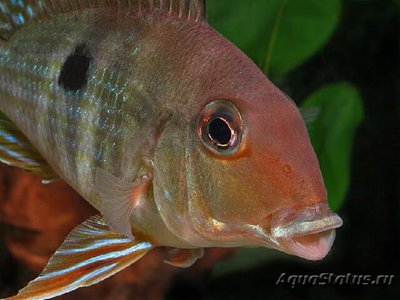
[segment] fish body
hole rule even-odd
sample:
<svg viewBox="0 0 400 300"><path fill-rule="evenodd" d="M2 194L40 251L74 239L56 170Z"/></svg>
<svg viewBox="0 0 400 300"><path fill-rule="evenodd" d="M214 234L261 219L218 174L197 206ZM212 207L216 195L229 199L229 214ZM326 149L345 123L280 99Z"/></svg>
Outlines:
<svg viewBox="0 0 400 300"><path fill-rule="evenodd" d="M12 106L5 105L1 110L12 119L56 171L97 208L101 208L99 200L92 194L96 167L101 167L117 177L131 181L135 178L144 160L152 158L158 133L171 113L178 110L182 117L191 100L175 92L180 84L191 84L177 79L175 74L185 69L175 57L174 50L180 53L189 52L193 39L189 39L184 46L179 40L193 28L181 28L186 24L162 15L141 16L111 10L70 13L61 17L29 26L26 31L21 28L1 51L1 99L8 99ZM86 58L90 65L82 87L66 89L60 81L63 66L70 56ZM23 119L19 116L24 112ZM178 96L182 101L176 101Z"/></svg>
<svg viewBox="0 0 400 300"><path fill-rule="evenodd" d="M172 17L162 11L149 14L138 9L133 12L107 8L91 11L73 12L64 16L29 26L18 31L1 51L1 96L13 105L0 108L6 115L13 120L60 177L64 179L97 209L101 210L101 201L94 186L97 167L125 181L131 182L144 172L153 159L156 148L156 141L167 121L182 123L194 99L184 93L184 87L191 85L194 91L201 79L187 73L191 69L181 62L189 63L191 59L201 60L202 58L191 58L193 49L201 47L200 51L208 51L201 38L208 35L211 30L196 23L189 23L186 18ZM76 58L80 56L90 60L84 86L70 90L60 83L60 71L70 56ZM176 78L176 73L181 73L182 77ZM21 117L21 112L30 112ZM181 57L176 57L175 53L180 53Z"/></svg>
<svg viewBox="0 0 400 300"><path fill-rule="evenodd" d="M341 219L329 210L323 180L301 116L293 101L272 84L244 54L210 27L206 23L204 2L196 0L88 1L17 1L0 0L0 105L0 109L8 118L0 121L0 143L5 145L0 152L1 161L33 171L46 170L49 178L60 177L66 181L102 214L87 221L73 231L40 276L29 284L15 299L52 297L79 287L96 283L134 262L154 247L165 246L176 249L169 263L179 266L188 266L201 256L204 247L261 246L277 249L309 259L321 259L328 253L334 238L334 228L341 226ZM66 282L61 276L69 272L71 280ZM93 261L103 263L94 269Z"/></svg>

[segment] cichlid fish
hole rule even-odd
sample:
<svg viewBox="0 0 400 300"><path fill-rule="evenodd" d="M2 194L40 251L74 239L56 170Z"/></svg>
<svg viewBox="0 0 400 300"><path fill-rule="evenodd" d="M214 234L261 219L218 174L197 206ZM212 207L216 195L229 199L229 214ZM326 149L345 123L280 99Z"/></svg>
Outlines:
<svg viewBox="0 0 400 300"><path fill-rule="evenodd" d="M328 252L333 242L336 228L341 226L342 220L328 208L326 190L302 117L294 102L272 84L242 52L207 25L204 1L196 0L0 0L0 109L3 113L0 122L0 161L43 176L46 182L62 178L68 183L102 214L91 218L73 230L53 256L41 275L11 299L44 299L97 283L131 264L156 247L171 247L169 264L185 267L194 263L207 247L261 246L276 249L311 260L321 260Z"/></svg>

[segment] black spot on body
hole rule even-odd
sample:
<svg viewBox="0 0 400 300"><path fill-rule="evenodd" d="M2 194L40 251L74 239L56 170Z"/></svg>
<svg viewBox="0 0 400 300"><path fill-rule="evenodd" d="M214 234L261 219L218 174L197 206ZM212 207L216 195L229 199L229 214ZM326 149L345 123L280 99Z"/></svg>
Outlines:
<svg viewBox="0 0 400 300"><path fill-rule="evenodd" d="M77 46L74 50L66 59L61 69L58 81L59 86L63 88L68 97L65 97L66 104L68 108L64 113L66 119L67 125L64 131L64 138L68 142L67 146L70 153L75 153L76 149L76 143L79 136L79 132L77 126L77 124L81 118L79 107L81 106L81 101L78 101L87 85L88 79L88 73L92 58L88 49L85 45L82 44ZM73 176L77 176L78 170L76 155L68 155L68 165L69 173ZM59 129L58 123L55 123L53 130ZM55 146L58 147L57 143Z"/></svg>
<svg viewBox="0 0 400 300"><path fill-rule="evenodd" d="M85 88L87 84L88 76L88 71L92 58L90 57L88 49L83 45L78 45L73 53L67 57L66 61L62 67L58 81L58 84L64 88L68 92L78 92Z"/></svg>

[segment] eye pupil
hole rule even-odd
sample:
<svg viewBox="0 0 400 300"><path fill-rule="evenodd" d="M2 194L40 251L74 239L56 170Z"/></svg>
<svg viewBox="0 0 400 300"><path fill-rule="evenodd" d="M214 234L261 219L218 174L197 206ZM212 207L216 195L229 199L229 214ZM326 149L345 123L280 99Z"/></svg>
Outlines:
<svg viewBox="0 0 400 300"><path fill-rule="evenodd" d="M231 140L232 136L232 132L230 127L229 125L224 119L220 118L215 118L210 121L208 125L208 132L209 136L213 142L219 145L224 146L228 145Z"/></svg>
<svg viewBox="0 0 400 300"><path fill-rule="evenodd" d="M198 137L205 148L213 154L217 156L214 157L220 159L234 158L243 148L244 125L239 109L236 106L232 101L221 99L223 100L216 100L209 103L203 108L198 117L196 129Z"/></svg>

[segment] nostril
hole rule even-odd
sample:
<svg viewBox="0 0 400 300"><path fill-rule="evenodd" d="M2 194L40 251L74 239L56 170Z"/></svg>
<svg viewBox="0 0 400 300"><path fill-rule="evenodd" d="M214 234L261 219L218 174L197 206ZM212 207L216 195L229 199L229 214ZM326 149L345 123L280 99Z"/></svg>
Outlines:
<svg viewBox="0 0 400 300"><path fill-rule="evenodd" d="M284 172L287 174L291 174L292 172L292 167L290 166L291 165L285 164L283 167Z"/></svg>

